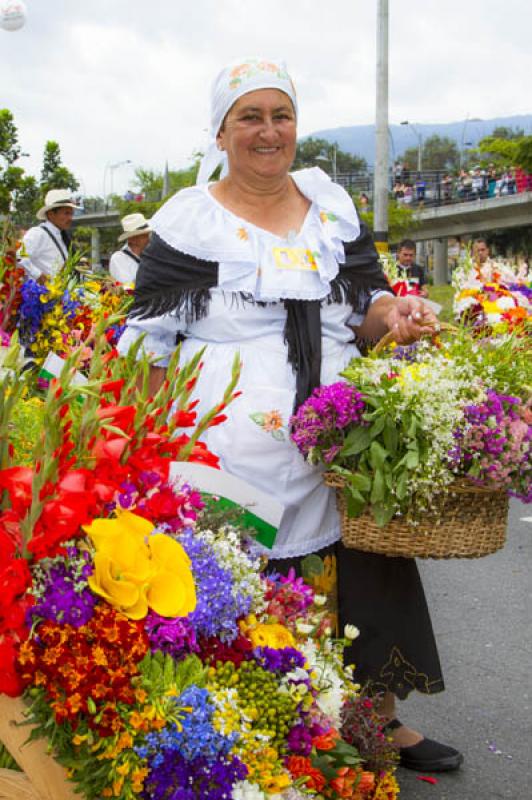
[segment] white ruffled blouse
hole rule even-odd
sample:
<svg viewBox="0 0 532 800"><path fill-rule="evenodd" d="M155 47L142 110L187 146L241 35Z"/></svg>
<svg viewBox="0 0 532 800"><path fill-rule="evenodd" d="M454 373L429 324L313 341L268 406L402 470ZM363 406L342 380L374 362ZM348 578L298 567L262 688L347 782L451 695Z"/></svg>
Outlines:
<svg viewBox="0 0 532 800"><path fill-rule="evenodd" d="M330 286L346 256L342 242L357 239L360 229L356 211L348 194L317 167L293 173L292 178L311 204L301 230L283 238L253 225L224 208L212 195L207 184L180 191L159 210L151 221L152 228L167 244L194 257L219 263L218 286L211 290L208 316L189 324L182 318L170 314L146 320L130 319L118 347L125 353L140 334L145 334L144 349L164 366L175 348L176 334L183 333L182 356L184 360L205 345L204 365L197 389L200 415L219 401L227 384L234 355L239 352L243 365L239 388L243 394L227 408L227 422L206 432L205 442L220 457L222 468L272 494L286 508L271 557L286 558L308 554L333 543L340 535L334 494L323 483L320 469L308 465L289 439L289 421L295 399L296 375L287 360L287 347L284 340L286 313L282 299L322 300L330 294ZM360 324L362 318L346 303L323 303L321 309L322 341L322 383L332 383L351 359L360 353L351 342L353 334L349 326Z"/></svg>

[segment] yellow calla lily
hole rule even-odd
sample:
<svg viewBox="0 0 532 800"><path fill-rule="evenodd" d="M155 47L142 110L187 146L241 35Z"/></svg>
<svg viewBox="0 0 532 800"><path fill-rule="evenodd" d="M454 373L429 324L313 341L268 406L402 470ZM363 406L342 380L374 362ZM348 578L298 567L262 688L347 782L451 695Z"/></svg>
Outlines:
<svg viewBox="0 0 532 800"><path fill-rule="evenodd" d="M185 616L196 608L196 595L190 560L182 546L167 534L153 533L155 527L151 522L130 512L122 512L116 519L97 519L83 529L91 538L96 549L94 560L94 573L87 579L91 590L132 619L144 619L150 607L161 616L170 617Z"/></svg>

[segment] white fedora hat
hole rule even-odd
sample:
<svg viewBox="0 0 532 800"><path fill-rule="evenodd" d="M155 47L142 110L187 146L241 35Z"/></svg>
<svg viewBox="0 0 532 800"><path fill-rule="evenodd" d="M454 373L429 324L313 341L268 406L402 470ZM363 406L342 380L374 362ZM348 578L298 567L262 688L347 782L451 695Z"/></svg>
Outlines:
<svg viewBox="0 0 532 800"><path fill-rule="evenodd" d="M118 238L119 243L120 242L136 236L152 232L148 222L142 213L133 213L125 216L121 221L123 232Z"/></svg>
<svg viewBox="0 0 532 800"><path fill-rule="evenodd" d="M68 189L54 189L47 192L44 206L39 209L36 215L38 220L45 220L48 211L63 207L69 207L75 209L81 208L73 202L71 191Z"/></svg>

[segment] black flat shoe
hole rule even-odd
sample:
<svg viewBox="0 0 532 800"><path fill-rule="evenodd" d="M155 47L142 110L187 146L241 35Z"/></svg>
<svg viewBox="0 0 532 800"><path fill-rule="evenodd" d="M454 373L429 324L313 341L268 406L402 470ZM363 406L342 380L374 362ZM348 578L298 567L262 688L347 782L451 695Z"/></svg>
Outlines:
<svg viewBox="0 0 532 800"><path fill-rule="evenodd" d="M453 748L426 737L415 745L399 748L400 766L404 768L422 772L440 772L457 770L463 762L463 755ZM391 730L401 727L402 723L398 719L393 719L384 726L384 730Z"/></svg>

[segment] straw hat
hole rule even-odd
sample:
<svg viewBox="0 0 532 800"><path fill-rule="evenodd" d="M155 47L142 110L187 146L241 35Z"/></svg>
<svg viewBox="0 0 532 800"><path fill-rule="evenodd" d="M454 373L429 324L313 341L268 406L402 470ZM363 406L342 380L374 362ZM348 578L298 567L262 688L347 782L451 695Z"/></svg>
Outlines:
<svg viewBox="0 0 532 800"><path fill-rule="evenodd" d="M64 207L69 207L75 209L81 208L73 202L71 191L67 189L54 189L47 192L44 206L39 209L36 215L38 220L45 220L48 211Z"/></svg>
<svg viewBox="0 0 532 800"><path fill-rule="evenodd" d="M136 236L152 232L148 222L142 213L133 213L125 216L121 221L123 232L118 238L118 241L121 242Z"/></svg>

